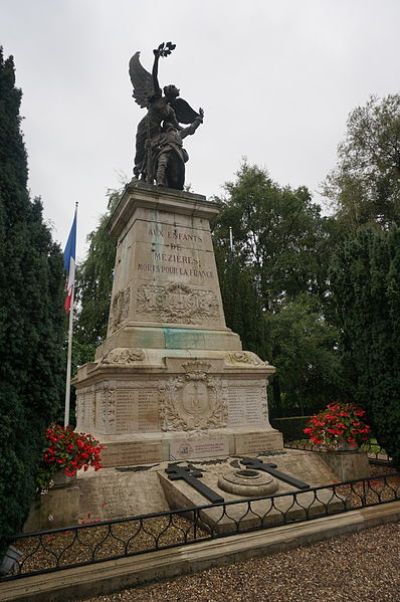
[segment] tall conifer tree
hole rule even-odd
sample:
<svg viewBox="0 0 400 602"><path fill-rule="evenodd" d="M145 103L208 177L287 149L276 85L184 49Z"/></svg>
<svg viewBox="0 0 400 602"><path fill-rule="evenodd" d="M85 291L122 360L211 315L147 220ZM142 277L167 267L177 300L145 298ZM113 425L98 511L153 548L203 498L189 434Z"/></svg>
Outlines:
<svg viewBox="0 0 400 602"><path fill-rule="evenodd" d="M0 557L15 532L21 529L35 493L35 475L41 452L43 432L59 408L63 385L63 349L64 327L62 304L62 257L59 249L52 241L50 231L43 222L41 200L30 201L27 186L27 158L20 126L21 118L19 112L22 93L15 85L15 74L13 57L5 59L0 48L0 354Z"/></svg>

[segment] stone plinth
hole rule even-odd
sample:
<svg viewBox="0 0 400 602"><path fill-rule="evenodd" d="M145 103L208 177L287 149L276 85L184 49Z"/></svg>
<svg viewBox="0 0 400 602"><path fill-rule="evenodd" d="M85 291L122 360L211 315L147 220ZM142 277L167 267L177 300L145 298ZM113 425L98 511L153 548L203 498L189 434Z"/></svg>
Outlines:
<svg viewBox="0 0 400 602"><path fill-rule="evenodd" d="M282 436L269 424L266 390L268 379L275 369L252 353L243 351L239 337L226 327L208 220L218 214L218 208L200 195L160 189L136 183L128 186L111 220L110 229L118 241L107 338L97 351L95 361L80 368L75 383L77 390L77 429L91 432L108 446L103 455L105 466L119 466L188 458L222 456L282 448Z"/></svg>
<svg viewBox="0 0 400 602"><path fill-rule="evenodd" d="M370 466L367 452L356 449L357 450L325 451L318 452L322 458L337 475L341 481L346 481L367 478L370 476Z"/></svg>

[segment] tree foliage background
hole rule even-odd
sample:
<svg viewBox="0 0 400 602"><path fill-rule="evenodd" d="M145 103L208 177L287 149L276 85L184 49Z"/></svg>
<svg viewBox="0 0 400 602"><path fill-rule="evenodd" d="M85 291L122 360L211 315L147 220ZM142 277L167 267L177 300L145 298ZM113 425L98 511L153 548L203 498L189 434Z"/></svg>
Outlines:
<svg viewBox="0 0 400 602"><path fill-rule="evenodd" d="M339 397L343 394L344 384L338 347L338 333L334 325L327 322L326 317L330 311L328 273L329 260L337 233L330 218L322 217L320 207L312 201L309 192L304 186L294 190L289 187L282 187L273 182L266 171L244 161L236 175L235 181L225 184L226 196L219 200L222 210L214 225L213 231L220 282L227 324L240 335L245 349L253 350L278 368L273 380L269 398L272 414L277 416L309 413L317 409L333 397ZM234 248L230 250L229 228L232 232Z"/></svg>
<svg viewBox="0 0 400 602"><path fill-rule="evenodd" d="M379 442L400 467L400 349L398 344L400 333L400 230L396 227L387 233L368 226L359 230L354 236L348 239L342 249L338 250L332 268L332 289L336 300L338 319L342 328L343 350L343 362L349 377L351 397L359 404L367 409L372 428Z"/></svg>
<svg viewBox="0 0 400 602"><path fill-rule="evenodd" d="M53 243L50 231L43 221L41 201L37 199L31 201L27 189L27 158L20 126L20 113L21 91L15 87L14 63L12 57L5 59L0 48L0 324L0 559L12 535L21 529L35 493L35 476L42 449L44 430L57 413L63 393L64 359L63 349L64 333L62 256L58 247Z"/></svg>
<svg viewBox="0 0 400 602"><path fill-rule="evenodd" d="M100 220L98 227L88 235L89 248L86 260L78 268L76 282L76 296L78 308L78 313L75 330L73 354L74 365L80 365L93 359L95 347L103 341L106 335L112 287L112 276L114 267L116 247L116 241L111 238L108 232L108 225L109 219L121 196L121 191L111 189L108 193L107 210Z"/></svg>
<svg viewBox="0 0 400 602"><path fill-rule="evenodd" d="M390 95L382 100L372 96L365 107L358 107L349 115L347 136L338 149L338 166L327 179L326 194L337 203L337 217L346 227L346 238L332 259L332 298L337 325L340 329L343 354L343 364L347 373L352 398L367 409L374 432L379 442L400 466L400 383L398 371L399 359L398 349L400 305L400 246L400 95Z"/></svg>
<svg viewBox="0 0 400 602"><path fill-rule="evenodd" d="M338 218L353 232L359 227L366 224L375 224L385 229L399 224L400 214L400 95L393 94L381 99L372 95L366 105L355 108L348 117L346 137L338 146L338 162L336 168L330 173L325 182L324 189L325 195L333 202Z"/></svg>

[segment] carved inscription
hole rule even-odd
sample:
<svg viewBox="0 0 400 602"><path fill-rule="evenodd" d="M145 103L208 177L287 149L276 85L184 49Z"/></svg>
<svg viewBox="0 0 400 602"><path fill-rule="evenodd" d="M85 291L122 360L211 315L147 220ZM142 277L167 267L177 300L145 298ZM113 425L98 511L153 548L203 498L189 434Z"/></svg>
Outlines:
<svg viewBox="0 0 400 602"><path fill-rule="evenodd" d="M159 399L159 394L158 390L152 389L140 389L137 391L138 409L138 428L140 432L153 431L160 431Z"/></svg>
<svg viewBox="0 0 400 602"><path fill-rule="evenodd" d="M171 322L196 323L203 319L210 318L217 318L219 314L219 306L216 294L209 290L195 289L180 283L171 283L164 286L149 284L143 284L138 288L137 297L137 312L148 315L152 315L163 321Z"/></svg>
<svg viewBox="0 0 400 602"><path fill-rule="evenodd" d="M206 279L215 279L215 273L213 270L207 269L202 264L201 256L205 257L204 253L208 251L212 251L212 245L209 233L201 231L185 231L175 228L162 227L155 225L146 232L153 241L152 257L150 262L141 262L137 264L137 268L138 272L147 272L153 274L163 274L193 278Z"/></svg>
<svg viewBox="0 0 400 602"><path fill-rule="evenodd" d="M94 396L94 392L90 389L86 389L82 399L83 409L83 417L82 421L84 429L88 430L92 430L94 425L93 422L93 416Z"/></svg>
<svg viewBox="0 0 400 602"><path fill-rule="evenodd" d="M165 228L155 225L149 228L148 232L149 236L159 238L163 238L166 243L177 243L178 241L186 245L189 243L202 244L205 240L205 236L209 239L207 233L202 233L200 234L193 231L182 231L175 228L171 229L169 228Z"/></svg>
<svg viewBox="0 0 400 602"><path fill-rule="evenodd" d="M248 386L239 386L231 387L228 392L228 426L261 426L264 418L264 406L265 398L263 392L264 387L258 387L250 385Z"/></svg>
<svg viewBox="0 0 400 602"><path fill-rule="evenodd" d="M124 442L126 443L121 443L110 445L102 452L103 463L104 467L111 466L125 466L150 463L159 462L162 458L162 453L161 444L146 444L135 442Z"/></svg>
<svg viewBox="0 0 400 602"><path fill-rule="evenodd" d="M116 432L116 408L115 391L106 387L102 391L101 416L101 432L112 434Z"/></svg>
<svg viewBox="0 0 400 602"><path fill-rule="evenodd" d="M237 439L236 448L236 453L238 454L271 450L278 449L282 446L279 437L279 433L267 433L255 433L243 436Z"/></svg>
<svg viewBox="0 0 400 602"><path fill-rule="evenodd" d="M77 430L82 430L84 427L84 402L85 390L79 390L77 393L76 408L75 410L76 414Z"/></svg>
<svg viewBox="0 0 400 602"><path fill-rule="evenodd" d="M194 459L221 456L229 456L229 445L226 437L220 437L218 438L208 438L196 440L172 441L170 443L170 460Z"/></svg>
<svg viewBox="0 0 400 602"><path fill-rule="evenodd" d="M209 278L213 278L213 272L209 270L197 269L193 268L179 267L169 266L139 263L137 268L139 272L147 272L161 274L166 274L183 276L200 278L205 279Z"/></svg>
<svg viewBox="0 0 400 602"><path fill-rule="evenodd" d="M133 389L119 389L115 391L116 403L116 433L122 433L126 432L137 431L138 427L138 406L136 396L136 391Z"/></svg>

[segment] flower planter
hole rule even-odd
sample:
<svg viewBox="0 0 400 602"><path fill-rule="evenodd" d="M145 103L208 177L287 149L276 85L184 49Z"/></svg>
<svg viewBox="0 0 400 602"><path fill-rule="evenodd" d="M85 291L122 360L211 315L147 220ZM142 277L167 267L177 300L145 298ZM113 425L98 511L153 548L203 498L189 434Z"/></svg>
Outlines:
<svg viewBox="0 0 400 602"><path fill-rule="evenodd" d="M62 478L66 475L59 474L56 479L62 481L58 484L54 484L47 493L37 496L31 506L28 518L22 531L27 532L62 527L77 524L79 520L80 504L80 496L79 481L74 477L70 477Z"/></svg>
<svg viewBox="0 0 400 602"><path fill-rule="evenodd" d="M309 436L312 443L321 447L320 455L323 459L337 475L341 481L366 478L370 475L370 468L367 453L360 450L360 445L368 440L370 432L370 427L365 421L365 410L352 403L337 402L328 404L326 408L316 415L312 416L304 433Z"/></svg>
<svg viewBox="0 0 400 602"><path fill-rule="evenodd" d="M77 477L75 476L71 477L66 475L63 471L59 471L54 475L53 480L53 485L52 489L56 489L63 488L73 485L76 481Z"/></svg>
<svg viewBox="0 0 400 602"><path fill-rule="evenodd" d="M370 467L367 452L362 451L358 448L351 448L349 449L323 450L319 451L320 456L329 466L335 473L341 481L348 481L350 480L366 478L370 476Z"/></svg>

